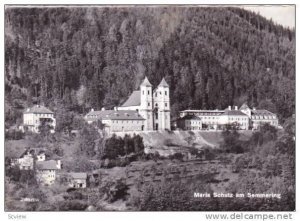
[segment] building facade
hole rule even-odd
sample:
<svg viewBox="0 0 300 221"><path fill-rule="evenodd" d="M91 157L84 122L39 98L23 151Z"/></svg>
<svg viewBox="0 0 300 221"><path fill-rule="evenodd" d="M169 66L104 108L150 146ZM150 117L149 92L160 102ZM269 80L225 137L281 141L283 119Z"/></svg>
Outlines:
<svg viewBox="0 0 300 221"><path fill-rule="evenodd" d="M177 127L183 130L201 130L202 128L202 123L201 118L194 115L187 115L183 117L178 119L177 123Z"/></svg>
<svg viewBox="0 0 300 221"><path fill-rule="evenodd" d="M144 129L144 122L145 120L137 111L133 110L108 110L94 111L93 109L85 116L85 120L90 124L94 122L101 122L102 125L103 123L103 129L108 133L118 132L135 131L143 131Z"/></svg>
<svg viewBox="0 0 300 221"><path fill-rule="evenodd" d="M87 186L87 173L79 173L71 172L73 173L69 173L69 187L78 188L86 188Z"/></svg>
<svg viewBox="0 0 300 221"><path fill-rule="evenodd" d="M38 182L44 185L51 185L55 182L57 175L57 171L61 169L61 164L60 160L49 160L47 161L37 161L36 164L36 178Z"/></svg>
<svg viewBox="0 0 300 221"><path fill-rule="evenodd" d="M245 102L240 108L240 110L248 116L250 120L251 124L251 128L252 128L255 130L260 128L260 126L267 123L277 128L279 127L279 123L277 115L267 110L263 109L258 109L258 110L255 108L250 109L248 105Z"/></svg>
<svg viewBox="0 0 300 221"><path fill-rule="evenodd" d="M56 121L54 117L54 113L45 107L40 105L36 105L32 107L27 109L23 112L23 124L21 128L23 131L27 131L27 130L35 133L39 133L39 126L41 125L42 121L45 121L51 128L50 132L53 133L55 132Z"/></svg>

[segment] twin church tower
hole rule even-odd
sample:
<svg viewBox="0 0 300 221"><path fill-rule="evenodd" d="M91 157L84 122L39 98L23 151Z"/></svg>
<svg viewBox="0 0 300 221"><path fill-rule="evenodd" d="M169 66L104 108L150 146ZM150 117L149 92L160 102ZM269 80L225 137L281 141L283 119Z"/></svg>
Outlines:
<svg viewBox="0 0 300 221"><path fill-rule="evenodd" d="M170 129L170 101L169 86L163 77L162 81L154 90L152 85L149 81L147 77L145 78L140 86L140 90L134 91L124 104L117 110L135 110L139 112L139 113L145 120L143 129L146 131L157 130L163 130Z"/></svg>

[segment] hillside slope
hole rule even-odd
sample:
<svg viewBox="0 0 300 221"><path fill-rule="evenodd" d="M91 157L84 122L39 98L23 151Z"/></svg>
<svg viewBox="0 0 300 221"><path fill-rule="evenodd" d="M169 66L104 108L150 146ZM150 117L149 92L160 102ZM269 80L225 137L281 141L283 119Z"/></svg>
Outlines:
<svg viewBox="0 0 300 221"><path fill-rule="evenodd" d="M55 111L60 110L85 113L91 108L99 109L102 107L111 108L122 103L132 91L136 89L145 75L156 85L164 75L171 88L172 117L176 117L178 111L187 108L207 109L224 108L230 105L238 105L247 100L249 105L268 109L279 114L281 120L294 114L295 92L295 31L284 28L254 13L239 8L171 7L146 7L94 8L90 7L74 8L19 8L7 7L5 11L5 88L6 120L7 124L15 124L21 117L21 109L34 103L44 103Z"/></svg>
<svg viewBox="0 0 300 221"><path fill-rule="evenodd" d="M158 152L162 156L167 156L173 154L177 152L183 153L184 152L189 152L191 147L201 149L205 147L218 148L223 140L221 132L211 131L174 131L170 132L166 131L154 131L150 132L137 132L143 138L143 142L145 147L145 153L153 153ZM248 140L252 133L251 131L240 131L240 140ZM134 132L130 133L126 132L117 132L116 135L123 137L127 134L133 136Z"/></svg>

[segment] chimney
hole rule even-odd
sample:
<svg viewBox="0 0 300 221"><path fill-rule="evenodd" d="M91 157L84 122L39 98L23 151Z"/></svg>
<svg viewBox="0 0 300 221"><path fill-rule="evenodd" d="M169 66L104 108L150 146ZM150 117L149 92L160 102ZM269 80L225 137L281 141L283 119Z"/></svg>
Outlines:
<svg viewBox="0 0 300 221"><path fill-rule="evenodd" d="M61 160L57 160L56 163L56 167L59 169L61 169Z"/></svg>
<svg viewBox="0 0 300 221"><path fill-rule="evenodd" d="M231 106L228 106L228 110L231 110Z"/></svg>
<svg viewBox="0 0 300 221"><path fill-rule="evenodd" d="M238 110L238 106L235 106L235 110Z"/></svg>
<svg viewBox="0 0 300 221"><path fill-rule="evenodd" d="M31 111L30 110L30 108L27 108L27 112Z"/></svg>
<svg viewBox="0 0 300 221"><path fill-rule="evenodd" d="M92 107L91 112L94 112L94 109Z"/></svg>
<svg viewBox="0 0 300 221"><path fill-rule="evenodd" d="M106 109L103 107L102 106L101 111L104 111Z"/></svg>
<svg viewBox="0 0 300 221"><path fill-rule="evenodd" d="M255 106L254 108L253 106L253 110L256 110Z"/></svg>

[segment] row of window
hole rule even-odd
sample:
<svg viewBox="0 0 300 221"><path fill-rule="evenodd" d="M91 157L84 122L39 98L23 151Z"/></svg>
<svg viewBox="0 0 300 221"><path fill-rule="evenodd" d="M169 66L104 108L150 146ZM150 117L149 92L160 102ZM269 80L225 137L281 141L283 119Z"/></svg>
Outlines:
<svg viewBox="0 0 300 221"><path fill-rule="evenodd" d="M150 90L149 91L148 89L147 94L150 95ZM165 91L165 96L167 96L167 91ZM157 91L155 94L155 97L157 97ZM143 90L142 93L143 91L143 96L145 94ZM159 91L160 95L162 94L161 90L160 93Z"/></svg>
<svg viewBox="0 0 300 221"><path fill-rule="evenodd" d="M127 121L123 120L112 120L112 123L119 123L119 122L123 124L126 123L127 123L127 124L131 122L133 124L135 122L137 124L141 123L143 121L139 120L134 120L136 121L132 120L133 121L125 120Z"/></svg>
<svg viewBox="0 0 300 221"><path fill-rule="evenodd" d="M37 113L33 114L38 117L53 117L53 114L35 114Z"/></svg>
<svg viewBox="0 0 300 221"><path fill-rule="evenodd" d="M252 119L276 119L276 116L269 116L263 115L265 116L252 116Z"/></svg>
<svg viewBox="0 0 300 221"><path fill-rule="evenodd" d="M217 119L218 121L219 117L207 117L203 116L205 117L199 117L202 119Z"/></svg>
<svg viewBox="0 0 300 221"><path fill-rule="evenodd" d="M151 103L149 101L148 104L149 108L151 105ZM165 107L168 107L168 103L165 103ZM159 104L155 103L155 107L158 107L158 105Z"/></svg>
<svg viewBox="0 0 300 221"><path fill-rule="evenodd" d="M199 121L187 121L187 124L192 125L201 125L201 122Z"/></svg>
<svg viewBox="0 0 300 221"><path fill-rule="evenodd" d="M248 118L237 118L231 117L233 118L229 117L229 120L232 121L248 121Z"/></svg>

